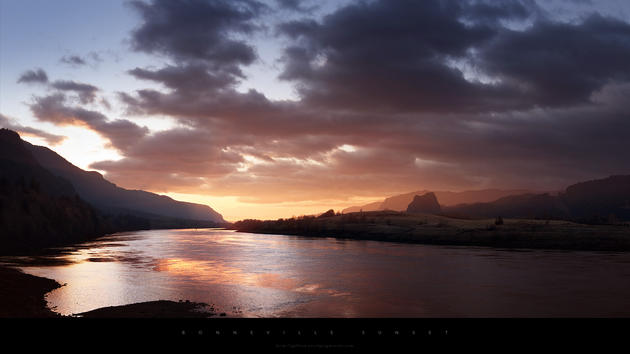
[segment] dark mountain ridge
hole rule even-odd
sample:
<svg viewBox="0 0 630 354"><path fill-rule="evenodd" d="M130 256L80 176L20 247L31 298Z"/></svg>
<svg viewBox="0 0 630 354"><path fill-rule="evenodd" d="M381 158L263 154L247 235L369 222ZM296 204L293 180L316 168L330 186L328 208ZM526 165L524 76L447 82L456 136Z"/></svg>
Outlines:
<svg viewBox="0 0 630 354"><path fill-rule="evenodd" d="M483 203L463 204L443 208L444 215L456 217L483 218L490 218L499 216L510 218L521 218L538 219L542 218L553 219L565 219L569 217L570 213L567 207L558 197L546 193L544 194L527 194L510 196L504 197L492 202Z"/></svg>
<svg viewBox="0 0 630 354"><path fill-rule="evenodd" d="M630 220L630 175L618 175L601 179L582 182L571 185L558 195L542 194L526 194L504 197L492 202L482 203L462 204L443 208L443 215L458 217L490 218L499 216L513 218L553 219L569 220L586 223L607 223L619 220Z"/></svg>
<svg viewBox="0 0 630 354"><path fill-rule="evenodd" d="M176 218L224 223L226 222L221 215L208 206L199 204L177 201L167 196L161 195L140 190L130 190L122 188L108 181L99 173L95 171L85 171L75 166L48 148L25 143L27 148L32 152L34 157L41 165L52 173L70 181L80 196L103 212L135 214L142 216L148 214Z"/></svg>
<svg viewBox="0 0 630 354"><path fill-rule="evenodd" d="M560 194L559 197L571 211L573 217L581 220L615 218L626 220L630 220L630 175L616 175L601 179L588 181L575 184L567 187L565 192Z"/></svg>
<svg viewBox="0 0 630 354"><path fill-rule="evenodd" d="M29 253L47 247L62 245L84 241L113 232L166 228L213 227L227 225L222 217L209 207L197 204L179 202L167 197L147 192L120 188L106 180L99 173L83 171L48 149L32 145L22 140L17 132L0 128L0 254ZM39 161L56 168L46 169Z"/></svg>
<svg viewBox="0 0 630 354"><path fill-rule="evenodd" d="M27 252L44 247L83 241L105 234L110 229L106 221L100 217L95 209L79 197L69 182L54 175L40 166L30 152L24 147L18 134L10 130L0 129L0 254Z"/></svg>
<svg viewBox="0 0 630 354"><path fill-rule="evenodd" d="M452 206L465 203L468 204L473 203L490 202L506 196L530 193L530 191L524 190L512 190L490 189L476 190L458 192L446 191L433 191L441 206ZM389 197L381 201L371 203L361 206L354 206L342 210L342 213L347 213L363 211L394 210L392 211L405 211L416 195L422 195L431 192L427 190L413 191L415 192L406 193Z"/></svg>

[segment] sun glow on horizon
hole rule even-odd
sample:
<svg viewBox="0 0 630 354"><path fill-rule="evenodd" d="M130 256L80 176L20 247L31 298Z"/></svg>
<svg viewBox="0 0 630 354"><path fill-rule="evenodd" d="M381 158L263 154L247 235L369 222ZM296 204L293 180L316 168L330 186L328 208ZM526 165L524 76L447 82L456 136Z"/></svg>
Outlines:
<svg viewBox="0 0 630 354"><path fill-rule="evenodd" d="M109 141L90 129L74 126L66 126L61 128L63 131L63 135L68 137L56 145L52 145L44 139L26 134L20 134L22 139L35 145L42 146L49 148L74 165L84 170L96 170L89 167L93 162L107 160L116 161L124 158L115 149L108 147ZM105 171L99 171L101 174Z"/></svg>
<svg viewBox="0 0 630 354"><path fill-rule="evenodd" d="M239 197L229 196L220 197L195 194L173 193L165 193L163 194L177 200L208 205L216 211L223 215L224 219L231 222L246 219L268 219L289 218L294 216L319 214L329 209L333 209L337 212L353 205L360 205L384 198L386 197L362 198L354 198L344 201L311 201L276 203L250 203L239 201Z"/></svg>

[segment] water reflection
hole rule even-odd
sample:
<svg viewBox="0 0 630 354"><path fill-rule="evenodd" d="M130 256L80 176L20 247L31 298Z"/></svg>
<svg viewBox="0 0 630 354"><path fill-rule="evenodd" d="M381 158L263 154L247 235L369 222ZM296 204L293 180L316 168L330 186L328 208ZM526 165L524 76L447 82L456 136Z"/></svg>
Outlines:
<svg viewBox="0 0 630 354"><path fill-rule="evenodd" d="M227 284L253 286L257 286L287 290L293 289L297 282L295 279L284 278L278 274L270 273L248 273L239 268L230 266L218 261L204 261L177 259L171 258L159 260L157 264L153 269L157 271L167 272L174 276L187 277L193 280L201 282L208 282L222 284Z"/></svg>
<svg viewBox="0 0 630 354"><path fill-rule="evenodd" d="M262 317L495 317L553 317L630 316L630 255L625 253L533 251L518 252L485 248L428 246L377 242L248 234L216 229L145 231L113 235L74 247L56 249L35 257L4 257L1 261L18 265L29 273L54 279L66 285L50 293L47 298L50 305L63 314L79 313L101 307L164 299L177 301L183 299L211 304L233 316Z"/></svg>

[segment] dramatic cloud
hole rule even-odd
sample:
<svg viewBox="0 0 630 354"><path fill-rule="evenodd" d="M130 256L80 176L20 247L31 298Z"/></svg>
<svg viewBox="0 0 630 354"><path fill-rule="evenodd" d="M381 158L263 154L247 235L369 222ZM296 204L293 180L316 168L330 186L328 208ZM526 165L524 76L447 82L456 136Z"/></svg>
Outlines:
<svg viewBox="0 0 630 354"><path fill-rule="evenodd" d="M479 50L480 66L490 74L505 82L513 82L522 87L522 92L533 98L532 103L546 106L569 105L588 101L592 93L611 81L626 81L630 79L629 65L630 61L630 24L594 14L577 24L556 23L545 20L535 23L533 27L524 31L516 31L504 30L488 45Z"/></svg>
<svg viewBox="0 0 630 354"><path fill-rule="evenodd" d="M305 0L276 0L277 5L281 9L293 11L303 13L309 13L313 11L319 7L316 2Z"/></svg>
<svg viewBox="0 0 630 354"><path fill-rule="evenodd" d="M467 22L479 25L483 25L502 26L501 21L510 20L525 20L535 15L539 15L540 11L534 1L504 0L500 2L488 0L479 0L481 1L462 2L460 6L464 7L462 18Z"/></svg>
<svg viewBox="0 0 630 354"><path fill-rule="evenodd" d="M17 81L19 83L41 83L45 84L48 83L48 77L45 71L41 69L38 69L34 70L29 70L25 72L21 75Z"/></svg>
<svg viewBox="0 0 630 354"><path fill-rule="evenodd" d="M210 91L214 91L221 88L231 86L235 83L235 79L230 75L223 73L212 73L207 66L200 64L194 64L192 65L168 66L162 69L153 71L137 68L129 71L130 74L139 79L149 80L161 83L167 87L181 92L187 94L195 94L199 92Z"/></svg>
<svg viewBox="0 0 630 354"><path fill-rule="evenodd" d="M256 27L254 20L267 6L253 0L237 0L207 1L191 0L176 2L168 0L154 0L149 3L141 1L131 1L131 6L142 16L142 25L132 33L132 45L135 50L164 55L180 61L197 62L201 61L215 70L223 70L239 76L243 74L238 66L251 64L256 58L255 49L243 40L235 38L238 34L245 35L252 33Z"/></svg>
<svg viewBox="0 0 630 354"><path fill-rule="evenodd" d="M138 139L136 143L125 150L125 158L119 162L107 161L95 163L91 167L108 171L108 178L130 182L129 179L134 178L133 185L159 191L188 191L198 189L212 179L223 176L234 170L239 162L243 161L240 155L221 148L226 139L220 137L216 137L206 131L181 128L158 133Z"/></svg>
<svg viewBox="0 0 630 354"><path fill-rule="evenodd" d="M109 139L113 147L120 150L124 150L135 144L137 140L148 134L149 130L145 127L141 127L131 121L122 119L110 120L101 113L78 107L72 107L67 105L65 95L58 93L43 97L34 97L34 102L29 106L34 116L41 121L49 122L60 125L71 125L84 126L97 132Z"/></svg>
<svg viewBox="0 0 630 354"><path fill-rule="evenodd" d="M71 104L64 94L77 93L82 104L95 102L98 90L95 86L55 80L49 87L57 92L34 100L30 109L38 119L59 124L83 125L107 137L124 158L117 161L102 161L92 164L121 186L159 191L239 197L243 201L262 203L342 200L358 196L375 197L421 189L525 188L543 190L558 189L572 182L613 174L630 173L625 151L630 151L630 102L630 23L593 12L570 21L560 20L531 1L393 1L389 0L353 1L319 18L309 11L310 2L278 1L275 8L295 17L278 23L269 31L262 26L269 7L255 1L153 1L130 2L141 21L130 37L131 48L165 60L162 65L130 67L126 74L155 85L131 93L121 88L117 96L130 116L169 117L176 126L150 135L147 129L127 119L110 120L100 112ZM246 68L256 62L260 45L249 39L264 31L282 46L279 78L295 86L297 100L273 100L265 95L265 87L243 90Z"/></svg>
<svg viewBox="0 0 630 354"><path fill-rule="evenodd" d="M92 85L74 82L75 81L65 81L59 80L51 83L51 87L58 90L63 91L71 91L77 93L82 103L90 103L94 101L96 97L96 94L99 89Z"/></svg>

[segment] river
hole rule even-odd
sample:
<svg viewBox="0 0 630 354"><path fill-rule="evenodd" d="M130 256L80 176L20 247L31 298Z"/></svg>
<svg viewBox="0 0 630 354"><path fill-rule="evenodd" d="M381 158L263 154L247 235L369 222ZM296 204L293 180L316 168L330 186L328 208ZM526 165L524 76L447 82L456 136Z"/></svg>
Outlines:
<svg viewBox="0 0 630 354"><path fill-rule="evenodd" d="M65 285L46 295L49 307L64 315L75 314L102 307L156 300L187 300L212 304L220 311L234 317L571 317L630 317L630 253L527 250L510 250L475 247L455 247L243 233L219 229L183 229L179 230L154 230L114 234L85 244L59 249L45 257L9 257L2 261L18 265L27 273L54 279Z"/></svg>

